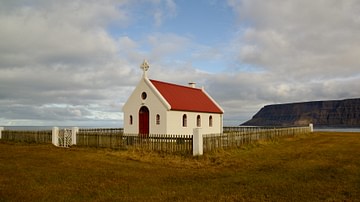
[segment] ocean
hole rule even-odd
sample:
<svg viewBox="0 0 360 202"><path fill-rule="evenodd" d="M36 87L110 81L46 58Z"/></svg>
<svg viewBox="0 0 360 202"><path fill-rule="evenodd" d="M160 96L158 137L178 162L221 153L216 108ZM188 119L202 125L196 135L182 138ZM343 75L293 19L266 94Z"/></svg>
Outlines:
<svg viewBox="0 0 360 202"><path fill-rule="evenodd" d="M327 128L316 128L315 126L314 131L318 131L321 132L319 131L330 132L360 132L360 128L329 128L331 127Z"/></svg>
<svg viewBox="0 0 360 202"><path fill-rule="evenodd" d="M33 131L48 130L52 130L52 129L54 126L3 126L5 130L10 130L27 131ZM81 128L121 128L119 127L110 127L92 126L77 126L75 127ZM60 129L69 128L71 128L75 126L55 126L57 127Z"/></svg>
<svg viewBox="0 0 360 202"><path fill-rule="evenodd" d="M30 131L49 130L53 130L51 129L55 126L4 126L4 129L7 130L15 130ZM314 131L318 131L337 132L360 132L360 128L324 128L316 128L315 126ZM77 126L75 127L84 128L121 128L118 126L119 127L114 126L114 127L109 126L105 127L97 126ZM60 129L68 128L72 128L74 126L56 126Z"/></svg>

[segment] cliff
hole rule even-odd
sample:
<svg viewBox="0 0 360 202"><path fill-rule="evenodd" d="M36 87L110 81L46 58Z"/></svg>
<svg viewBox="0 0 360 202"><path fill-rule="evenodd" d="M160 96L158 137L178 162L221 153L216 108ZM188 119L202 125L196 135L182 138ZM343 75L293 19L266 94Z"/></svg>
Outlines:
<svg viewBox="0 0 360 202"><path fill-rule="evenodd" d="M360 127L360 98L356 99L335 100L329 101L317 101L297 103L281 104L267 105L254 115L252 119L240 125L249 126L300 126L312 123L316 126L337 127Z"/></svg>

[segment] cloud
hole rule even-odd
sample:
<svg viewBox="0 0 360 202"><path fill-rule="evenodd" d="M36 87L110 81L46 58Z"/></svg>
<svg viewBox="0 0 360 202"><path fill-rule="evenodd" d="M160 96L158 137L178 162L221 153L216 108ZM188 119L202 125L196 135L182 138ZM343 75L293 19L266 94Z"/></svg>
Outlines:
<svg viewBox="0 0 360 202"><path fill-rule="evenodd" d="M265 104L297 102L315 100L338 99L360 97L360 73L357 69L360 65L356 55L360 52L359 36L359 29L360 23L357 11L360 5L357 1L318 1L314 2L306 1L289 1L285 2L267 1L248 1L227 1L238 15L238 31L229 44L230 53L237 65L229 68L232 74L222 74L214 75L212 79L208 81L209 89L224 107L229 117L240 117L246 114L250 117Z"/></svg>
<svg viewBox="0 0 360 202"><path fill-rule="evenodd" d="M231 0L227 2L237 15L237 33L229 40L228 51L235 65L226 69L234 73L214 76L208 83L210 88L221 101L231 111L236 108L245 113L249 109L253 109L260 105L279 103L296 102L327 99L340 99L360 96L360 74L358 70L360 62L357 58L360 52L360 19L357 14L360 7L359 1L303 1L299 0L285 1ZM234 105L226 103L237 103L238 100L239 106Z"/></svg>
<svg viewBox="0 0 360 202"><path fill-rule="evenodd" d="M300 1L296 0L284 2L280 1L235 1L229 1L229 3L238 14L239 25L246 24L249 26L242 26L241 30L238 35L237 42L241 41L242 46L238 48L238 60L244 63L249 63L261 67L265 70L287 75L293 77L305 77L315 79L319 78L350 77L357 69L360 63L356 58L356 54L360 52L359 18L357 12L360 7L359 1Z"/></svg>
<svg viewBox="0 0 360 202"><path fill-rule="evenodd" d="M172 17L176 16L177 12L177 8L176 3L172 0L167 0L163 1L159 0L160 1L153 1L157 3L155 4L156 8L153 13L154 23L155 21L155 26L159 27L160 26L163 24L164 19L172 18ZM165 8L160 8L163 6Z"/></svg>
<svg viewBox="0 0 360 202"><path fill-rule="evenodd" d="M61 64L65 63L86 65L93 62L101 63L113 56L116 51L116 47L113 40L102 27L111 18L116 18L122 20L121 11L116 11L111 4L102 4L97 6L94 2L78 2L64 1L61 6L54 1L49 1L46 5L33 3L26 4L19 7L14 7L12 12L6 12L0 15L1 36L8 40L1 40L0 45L1 59L0 67L8 67L41 64Z"/></svg>
<svg viewBox="0 0 360 202"><path fill-rule="evenodd" d="M64 1L60 4L56 1L10 1L2 3L0 18L0 38L5 39L0 41L0 104L1 116L6 118L4 122L9 119L15 124L17 120L23 123L26 120L38 120L43 124L49 124L53 121L72 121L112 119L119 121L121 103L130 92L133 81L134 73L130 64L123 58L117 56L120 48L126 49L113 38L106 29L108 25L114 21L120 26L125 26L129 20L127 11L122 8L127 1L104 1L100 3L96 1ZM97 112L107 109L106 115Z"/></svg>
<svg viewBox="0 0 360 202"><path fill-rule="evenodd" d="M151 48L150 53L150 57L156 59L164 57L162 56L178 55L183 52L190 47L190 42L189 38L170 33L171 34L154 33L156 34L152 34L147 37L147 42Z"/></svg>

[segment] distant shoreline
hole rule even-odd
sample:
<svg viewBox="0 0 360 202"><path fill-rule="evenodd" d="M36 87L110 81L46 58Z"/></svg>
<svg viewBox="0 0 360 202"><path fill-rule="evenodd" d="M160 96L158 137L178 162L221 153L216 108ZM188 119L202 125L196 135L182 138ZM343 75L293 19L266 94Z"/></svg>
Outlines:
<svg viewBox="0 0 360 202"><path fill-rule="evenodd" d="M329 127L322 127L316 128L315 126L314 131L317 132L360 132L360 128L352 127L347 127L349 128L343 127L337 127L339 128L333 127L335 128Z"/></svg>
<svg viewBox="0 0 360 202"><path fill-rule="evenodd" d="M314 127L314 131L319 132L319 131L330 132L360 132L360 127L326 127L322 126L320 127ZM44 130L52 130L52 129L54 126L3 126L5 130L27 130L31 131ZM81 128L123 128L119 126L118 127L114 126L77 126L76 127ZM56 126L57 127L61 129L74 127L76 126ZM227 127L238 127L236 126L224 126ZM238 126L241 127L243 126Z"/></svg>
<svg viewBox="0 0 360 202"><path fill-rule="evenodd" d="M41 130L52 130L53 127L58 127L60 129L76 127L81 128L123 128L119 126L115 127L117 126L1 126L6 130L28 130L32 131Z"/></svg>

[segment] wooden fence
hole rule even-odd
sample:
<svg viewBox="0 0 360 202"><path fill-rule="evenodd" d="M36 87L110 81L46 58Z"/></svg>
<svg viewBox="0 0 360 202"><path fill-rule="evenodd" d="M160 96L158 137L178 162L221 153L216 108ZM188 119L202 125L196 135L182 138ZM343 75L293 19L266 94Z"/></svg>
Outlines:
<svg viewBox="0 0 360 202"><path fill-rule="evenodd" d="M223 129L223 133L234 132L243 132L255 130L273 129L290 128L292 128L291 127L271 126L234 126L228 127L230 126L224 126Z"/></svg>
<svg viewBox="0 0 360 202"><path fill-rule="evenodd" d="M250 144L260 140L270 140L285 136L292 136L302 134L311 133L311 127L296 127L288 128L252 127L231 127L223 133L219 134L209 134L203 135L203 147L204 153L214 151L220 149L234 148L239 147L245 144Z"/></svg>
<svg viewBox="0 0 360 202"><path fill-rule="evenodd" d="M79 132L93 132L108 133L123 133L123 128L81 128L80 127Z"/></svg>
<svg viewBox="0 0 360 202"><path fill-rule="evenodd" d="M152 134L144 136L133 134L124 134L122 128L96 128L94 129L80 129L76 136L76 145L78 146L104 148L121 149L127 149L150 150L170 153L191 154L193 151L193 135L187 135ZM221 149L234 148L239 147L245 144L250 144L256 141L263 140L270 140L285 136L293 136L299 134L311 133L311 127L273 128L275 127L224 127L224 133L218 134L203 134L203 152L209 152ZM2 130L2 139L13 141L43 143L52 143L52 130L33 131Z"/></svg>
<svg viewBox="0 0 360 202"><path fill-rule="evenodd" d="M192 135L179 135L157 134L151 134L148 136L141 136L137 135L125 134L124 136L125 144L127 148L133 148L138 149L158 151L168 153L192 154L193 140Z"/></svg>
<svg viewBox="0 0 360 202"><path fill-rule="evenodd" d="M192 153L192 135L179 135L157 134L151 134L147 136L143 136L135 134L124 134L122 130L100 130L102 129L94 130L89 130L91 129L83 130L81 128L77 134L77 146L96 147L100 147L116 149L136 149L157 151L161 152L170 153Z"/></svg>
<svg viewBox="0 0 360 202"><path fill-rule="evenodd" d="M78 133L76 135L76 145L80 146L93 147L99 147L118 148L122 148L122 143L123 131L119 130L110 130L106 129L102 130L98 129L92 130L88 129L84 130L85 129L80 129Z"/></svg>
<svg viewBox="0 0 360 202"><path fill-rule="evenodd" d="M38 143L51 143L52 141L52 131L50 130L30 131L10 130L3 130L2 133L1 139L11 141L21 142Z"/></svg>

